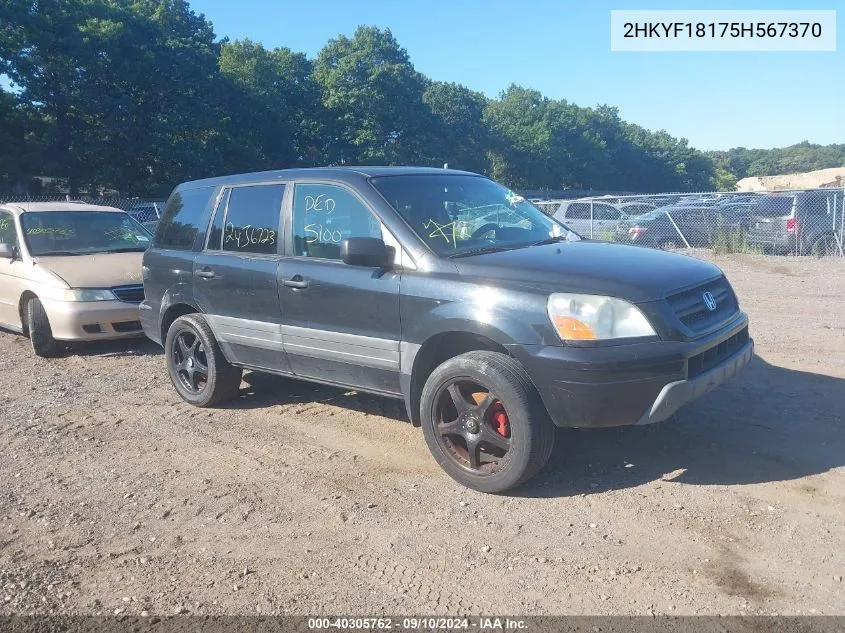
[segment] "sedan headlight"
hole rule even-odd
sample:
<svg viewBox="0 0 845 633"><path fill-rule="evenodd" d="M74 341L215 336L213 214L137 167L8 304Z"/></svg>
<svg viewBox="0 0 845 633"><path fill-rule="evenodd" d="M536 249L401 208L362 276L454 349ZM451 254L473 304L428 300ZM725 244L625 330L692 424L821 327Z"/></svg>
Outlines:
<svg viewBox="0 0 845 633"><path fill-rule="evenodd" d="M64 301L83 302L118 300L115 294L110 289L93 289L76 288L64 290Z"/></svg>
<svg viewBox="0 0 845 633"><path fill-rule="evenodd" d="M631 303L617 298L595 295L563 293L553 293L548 300L548 311L549 317L561 339L565 341L580 340L602 340L651 336L655 336L656 332L641 311Z"/></svg>

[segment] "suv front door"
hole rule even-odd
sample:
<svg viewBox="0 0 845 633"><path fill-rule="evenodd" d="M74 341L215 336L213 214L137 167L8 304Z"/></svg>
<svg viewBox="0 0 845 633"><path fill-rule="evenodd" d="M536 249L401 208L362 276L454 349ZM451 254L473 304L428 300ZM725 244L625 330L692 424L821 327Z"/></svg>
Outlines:
<svg viewBox="0 0 845 633"><path fill-rule="evenodd" d="M281 372L291 373L282 345L281 318L277 285L277 271L281 257L281 211L286 186L280 183L234 186L223 190L214 213L203 250L194 259L194 297L205 314L220 345L228 359L235 363Z"/></svg>
<svg viewBox="0 0 845 633"><path fill-rule="evenodd" d="M279 268L279 279L284 347L293 371L298 376L392 394L399 394L399 344L400 340L399 291L400 273L395 270L381 271L374 268L347 265L340 260L340 241L350 237L388 237L381 223L358 196L342 185L303 181L294 187L286 240L287 253Z"/></svg>

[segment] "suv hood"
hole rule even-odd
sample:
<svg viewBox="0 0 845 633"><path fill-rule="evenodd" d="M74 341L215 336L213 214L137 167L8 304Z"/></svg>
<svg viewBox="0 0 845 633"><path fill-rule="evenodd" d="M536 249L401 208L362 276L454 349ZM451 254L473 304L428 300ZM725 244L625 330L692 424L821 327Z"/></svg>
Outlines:
<svg viewBox="0 0 845 633"><path fill-rule="evenodd" d="M722 275L721 270L713 264L684 255L648 248L583 240L575 242L565 242L468 257L453 260L461 274L490 280L493 285L502 281L514 282L524 286L539 287L551 292L573 292L608 295L639 303L661 299L676 290L707 281Z"/></svg>
<svg viewBox="0 0 845 633"><path fill-rule="evenodd" d="M102 253L90 255L68 256L43 256L34 258L37 265L58 277L73 288L109 288L117 286L138 284L142 283L141 271L143 252L129 252L127 253Z"/></svg>

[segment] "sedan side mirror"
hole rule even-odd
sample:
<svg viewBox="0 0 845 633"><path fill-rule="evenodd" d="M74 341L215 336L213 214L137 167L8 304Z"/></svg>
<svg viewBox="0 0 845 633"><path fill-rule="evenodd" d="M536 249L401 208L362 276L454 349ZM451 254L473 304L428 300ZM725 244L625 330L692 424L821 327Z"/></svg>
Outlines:
<svg viewBox="0 0 845 633"><path fill-rule="evenodd" d="M382 239L365 237L354 237L343 239L340 244L340 256L342 261L349 265L379 268L387 268L392 266L395 249L388 247Z"/></svg>
<svg viewBox="0 0 845 633"><path fill-rule="evenodd" d="M0 243L0 259L15 259L17 255L16 249L13 245L6 243Z"/></svg>

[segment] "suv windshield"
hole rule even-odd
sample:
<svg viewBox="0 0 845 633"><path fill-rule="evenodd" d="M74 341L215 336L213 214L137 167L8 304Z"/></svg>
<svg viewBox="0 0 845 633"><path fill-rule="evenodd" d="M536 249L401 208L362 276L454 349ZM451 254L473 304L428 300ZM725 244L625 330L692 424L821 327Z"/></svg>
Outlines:
<svg viewBox="0 0 845 633"><path fill-rule="evenodd" d="M96 253L144 251L150 244L151 234L142 226L125 213L119 212L79 211L24 212L20 218L25 239L31 256L64 255L80 255Z"/></svg>
<svg viewBox="0 0 845 633"><path fill-rule="evenodd" d="M422 175L388 176L372 178L372 184L420 237L439 255L448 257L487 251L521 248L551 239L578 240L579 236L513 192L486 178L466 175L428 174Z"/></svg>

